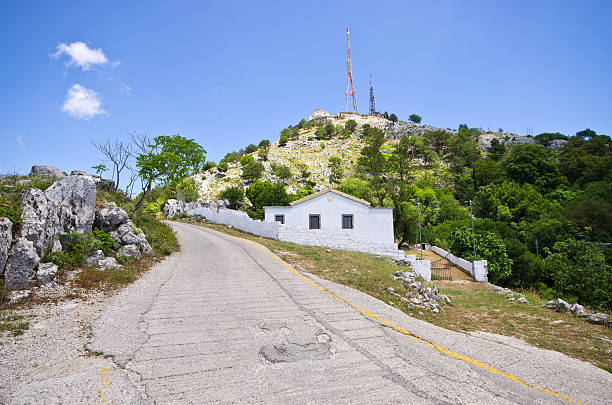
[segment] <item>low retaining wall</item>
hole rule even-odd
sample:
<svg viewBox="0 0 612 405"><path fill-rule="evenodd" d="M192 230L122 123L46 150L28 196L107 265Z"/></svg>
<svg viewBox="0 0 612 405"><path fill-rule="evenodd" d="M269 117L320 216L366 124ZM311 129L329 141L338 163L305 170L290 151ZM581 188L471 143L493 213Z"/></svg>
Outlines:
<svg viewBox="0 0 612 405"><path fill-rule="evenodd" d="M439 255L444 257L457 266L470 273L473 277L475 281L480 282L488 282L487 260L482 260L471 262L456 256L436 246L431 246L430 250Z"/></svg>

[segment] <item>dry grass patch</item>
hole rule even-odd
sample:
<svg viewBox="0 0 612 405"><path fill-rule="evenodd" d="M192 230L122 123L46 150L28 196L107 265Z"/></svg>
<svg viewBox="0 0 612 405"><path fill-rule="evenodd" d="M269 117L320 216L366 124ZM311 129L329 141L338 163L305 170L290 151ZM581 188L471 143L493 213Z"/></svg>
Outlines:
<svg viewBox="0 0 612 405"><path fill-rule="evenodd" d="M393 279L394 272L405 268L376 258L369 254L337 250L326 252L326 248L298 245L259 237L219 225L199 223L201 225L231 235L254 241L265 246L299 271L311 273L328 280L352 287L395 306L410 315L447 329L463 332L482 331L518 338L544 349L554 350L594 364L608 371L612 370L612 329L599 325L592 325L568 313L562 314L540 307L544 300L532 291L521 291L532 305L509 301L504 295L493 291L491 285L461 280L457 282L435 281L431 283L437 285L441 293L449 296L452 304L443 306L443 312L437 314L427 311L410 311L395 297L386 291L390 286L403 296L406 291L402 285Z"/></svg>
<svg viewBox="0 0 612 405"><path fill-rule="evenodd" d="M89 267L84 267L76 276L71 285L80 289L88 290L111 291L118 289L126 285L131 283L137 279L153 265L160 260L164 256L157 254L144 257L139 260L132 263L125 263L122 269L106 270L101 270Z"/></svg>

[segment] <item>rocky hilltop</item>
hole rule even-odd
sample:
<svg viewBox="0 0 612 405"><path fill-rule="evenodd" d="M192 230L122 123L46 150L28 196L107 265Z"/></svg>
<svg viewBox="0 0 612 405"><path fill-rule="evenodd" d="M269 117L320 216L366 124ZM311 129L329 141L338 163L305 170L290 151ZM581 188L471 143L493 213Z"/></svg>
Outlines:
<svg viewBox="0 0 612 405"><path fill-rule="evenodd" d="M348 136L335 136L330 139L317 139L315 134L317 127L302 129L284 145L280 145L278 141L271 143L267 159L260 158L257 152L247 153L263 164L265 170L260 181L282 182L286 184L288 193L293 193L304 184L306 178L303 174L308 174L307 179L315 183L314 191L320 191L336 184L330 181L329 158L338 157L341 161L344 177L349 177L364 145L363 140L363 125L368 125L382 130L388 140L387 146L405 136L423 136L430 131L446 131L455 134L455 130L447 129L401 121L394 122L381 116L344 113L334 115L322 110L317 110L309 116L310 122L315 121L322 124L330 122L337 127L344 127L349 120L354 120L358 127ZM193 177L199 186L201 200L211 202L216 200L219 193L228 187L245 186L246 182L241 177L241 166L239 162L228 163L228 171L222 172L215 167ZM510 133L483 133L479 141L483 150L489 147L492 139L498 139L501 143L512 145L536 142L533 138ZM280 179L273 171L274 165L290 167L291 177L287 179Z"/></svg>

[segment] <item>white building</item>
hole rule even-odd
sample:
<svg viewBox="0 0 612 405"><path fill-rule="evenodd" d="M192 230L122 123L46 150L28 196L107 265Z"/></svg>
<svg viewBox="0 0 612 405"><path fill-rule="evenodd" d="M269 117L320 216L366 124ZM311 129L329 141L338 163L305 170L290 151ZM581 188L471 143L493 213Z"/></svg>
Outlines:
<svg viewBox="0 0 612 405"><path fill-rule="evenodd" d="M265 222L276 222L285 225L279 233L279 240L285 240L303 244L336 247L340 249L345 249L378 252L382 250L397 251L397 246L394 242L393 215L393 209L388 207L371 207L370 203L333 189L327 189L293 202L288 206L264 206Z"/></svg>

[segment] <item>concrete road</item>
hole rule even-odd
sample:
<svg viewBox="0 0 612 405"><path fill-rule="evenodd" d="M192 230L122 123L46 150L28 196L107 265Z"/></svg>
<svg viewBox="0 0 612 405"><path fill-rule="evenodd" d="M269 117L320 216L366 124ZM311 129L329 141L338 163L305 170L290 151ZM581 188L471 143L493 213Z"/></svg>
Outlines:
<svg viewBox="0 0 612 405"><path fill-rule="evenodd" d="M172 256L160 267L120 293L94 323L90 349L110 356L124 369L144 400L155 404L204 403L290 403L427 404L431 403L510 404L566 403L571 402L612 403L612 374L555 352L538 349L518 340L495 335L455 333L412 318L380 301L352 289L307 275L300 275L263 247L192 225L174 223L183 251ZM133 401L104 394L116 403Z"/></svg>

